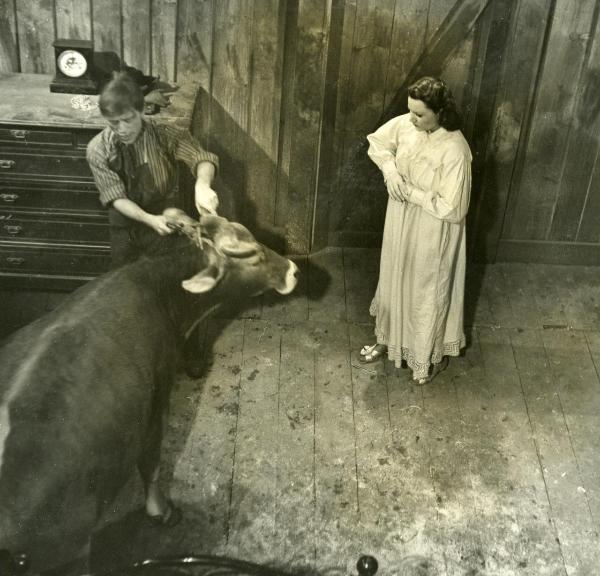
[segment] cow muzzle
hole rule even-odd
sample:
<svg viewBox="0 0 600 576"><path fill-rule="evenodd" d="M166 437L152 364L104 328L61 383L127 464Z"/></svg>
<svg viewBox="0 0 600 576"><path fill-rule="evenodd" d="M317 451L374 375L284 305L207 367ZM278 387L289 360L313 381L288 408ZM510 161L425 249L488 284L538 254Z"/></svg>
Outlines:
<svg viewBox="0 0 600 576"><path fill-rule="evenodd" d="M276 288L276 291L281 294L284 295L291 293L295 288L298 282L299 270L296 264L290 260L288 260L289 265L286 273L284 286L280 288Z"/></svg>

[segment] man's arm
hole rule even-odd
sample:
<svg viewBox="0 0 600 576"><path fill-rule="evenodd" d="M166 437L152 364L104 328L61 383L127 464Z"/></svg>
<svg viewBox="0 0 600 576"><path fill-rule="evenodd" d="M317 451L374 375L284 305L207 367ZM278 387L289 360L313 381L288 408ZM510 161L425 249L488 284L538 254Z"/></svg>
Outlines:
<svg viewBox="0 0 600 576"><path fill-rule="evenodd" d="M215 215L219 204L218 196L212 188L212 183L216 171L215 166L212 162L206 161L202 161L198 163L196 171L195 198L195 204L198 212L207 211Z"/></svg>
<svg viewBox="0 0 600 576"><path fill-rule="evenodd" d="M212 184L217 170L219 161L216 155L205 150L189 131L177 129L169 126L163 126L162 130L167 139L169 148L176 159L184 162L190 169L196 179L195 190L195 202L198 212L207 211L215 214L219 204L218 197L212 188Z"/></svg>
<svg viewBox="0 0 600 576"><path fill-rule="evenodd" d="M113 201L112 206L120 213L126 217L144 224L150 227L161 236L171 234L174 230L168 227L164 215L155 215L145 212L141 207L131 200L126 198L119 198Z"/></svg>

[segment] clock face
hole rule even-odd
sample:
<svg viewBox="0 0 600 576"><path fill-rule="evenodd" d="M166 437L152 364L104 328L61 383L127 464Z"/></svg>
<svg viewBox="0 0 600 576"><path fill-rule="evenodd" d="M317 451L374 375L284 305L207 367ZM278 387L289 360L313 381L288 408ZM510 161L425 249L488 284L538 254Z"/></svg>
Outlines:
<svg viewBox="0 0 600 576"><path fill-rule="evenodd" d="M79 52L75 50L68 49L60 53L57 59L57 65L60 71L68 77L75 78L81 77L86 71L88 66L86 58Z"/></svg>

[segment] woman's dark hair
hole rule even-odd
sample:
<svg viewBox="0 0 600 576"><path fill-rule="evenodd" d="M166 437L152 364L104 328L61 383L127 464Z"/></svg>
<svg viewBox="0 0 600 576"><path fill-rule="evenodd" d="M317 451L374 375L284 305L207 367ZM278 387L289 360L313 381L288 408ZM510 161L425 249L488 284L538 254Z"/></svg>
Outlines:
<svg viewBox="0 0 600 576"><path fill-rule="evenodd" d="M140 112L144 109L144 96L141 87L125 72L117 72L109 82L103 88L99 98L99 104L100 112L105 116L117 116L125 113L132 108Z"/></svg>
<svg viewBox="0 0 600 576"><path fill-rule="evenodd" d="M461 125L461 118L450 89L446 85L443 80L432 77L423 77L408 87L408 93L410 97L416 100L421 100L430 109L438 115L438 120L440 125L447 130L452 131L460 129Z"/></svg>

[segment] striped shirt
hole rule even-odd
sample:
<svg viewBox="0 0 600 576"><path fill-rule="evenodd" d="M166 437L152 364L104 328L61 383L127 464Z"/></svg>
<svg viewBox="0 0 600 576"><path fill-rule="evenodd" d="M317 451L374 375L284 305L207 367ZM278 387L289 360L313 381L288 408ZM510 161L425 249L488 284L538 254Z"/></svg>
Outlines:
<svg viewBox="0 0 600 576"><path fill-rule="evenodd" d="M197 165L201 162L207 161L213 163L218 169L218 157L202 148L195 138L187 131L162 124L158 125L144 118L142 132L133 144L127 146L136 167L147 163L158 191L166 197L172 194L178 184L177 161L183 161L195 176ZM90 141L87 147L87 159L100 194L100 201L106 207L116 199L128 197L125 183L113 168L120 162L120 150L123 145L110 127L107 127Z"/></svg>

